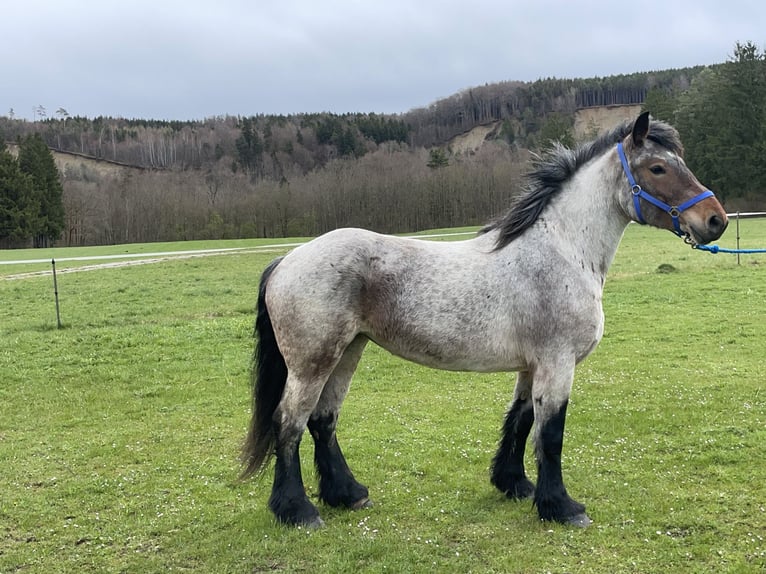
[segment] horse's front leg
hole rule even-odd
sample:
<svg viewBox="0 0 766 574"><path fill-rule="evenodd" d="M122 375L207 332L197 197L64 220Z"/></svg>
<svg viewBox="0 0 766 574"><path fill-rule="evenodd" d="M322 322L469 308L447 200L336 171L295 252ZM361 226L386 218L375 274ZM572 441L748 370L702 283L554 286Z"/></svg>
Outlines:
<svg viewBox="0 0 766 574"><path fill-rule="evenodd" d="M534 438L538 475L534 501L541 519L550 520L582 527L588 526L591 522L585 511L585 506L569 497L563 482L561 460L566 413L574 374L574 363L570 365L559 365L555 367L539 366L535 369L532 393L535 420L536 424Z"/></svg>
<svg viewBox="0 0 766 574"><path fill-rule="evenodd" d="M506 415L501 439L496 453L492 461L491 478L491 483L508 497L514 499L522 499L532 497L534 493L534 484L527 478L524 467L524 457L527 439L534 421L534 413L532 401L532 378L529 372L523 371L518 373L514 394L514 399Z"/></svg>

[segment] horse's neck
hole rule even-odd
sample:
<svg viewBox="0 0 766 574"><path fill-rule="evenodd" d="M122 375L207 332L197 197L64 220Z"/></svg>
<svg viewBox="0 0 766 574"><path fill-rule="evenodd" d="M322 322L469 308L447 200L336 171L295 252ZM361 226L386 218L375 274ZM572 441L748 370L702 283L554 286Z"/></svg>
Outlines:
<svg viewBox="0 0 766 574"><path fill-rule="evenodd" d="M616 252L625 229L630 221L621 202L620 193L630 194L626 182L624 191L619 186L619 175L613 167L607 154L582 167L566 185L542 216L548 225L558 230L559 245L558 249L582 263L585 269L594 273L600 280L602 284Z"/></svg>

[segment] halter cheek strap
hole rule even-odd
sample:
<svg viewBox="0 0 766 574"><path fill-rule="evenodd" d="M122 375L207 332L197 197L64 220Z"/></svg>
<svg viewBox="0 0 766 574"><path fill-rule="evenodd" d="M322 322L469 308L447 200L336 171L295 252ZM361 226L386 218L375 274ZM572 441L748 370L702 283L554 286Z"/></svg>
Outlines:
<svg viewBox="0 0 766 574"><path fill-rule="evenodd" d="M669 214L673 222L674 229L674 233L680 237L687 235L681 230L680 226L679 217L682 212L703 200L714 195L713 191L705 190L696 196L677 206L670 206L647 192L638 185L632 174L626 157L624 152L622 143L617 143L617 150L626 176L631 187L631 192L635 211L639 223L646 224L642 214L640 199L643 199Z"/></svg>

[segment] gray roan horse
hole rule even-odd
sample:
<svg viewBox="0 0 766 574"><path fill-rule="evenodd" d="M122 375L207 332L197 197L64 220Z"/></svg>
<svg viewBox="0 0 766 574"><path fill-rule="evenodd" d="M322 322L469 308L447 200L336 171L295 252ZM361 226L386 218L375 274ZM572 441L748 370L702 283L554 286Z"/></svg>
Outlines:
<svg viewBox="0 0 766 574"><path fill-rule="evenodd" d="M271 263L261 275L255 329L258 338L253 365L253 415L243 451L243 478L255 473L275 454L275 475L269 505L279 522L311 528L324 524L315 505L307 497L300 470L299 445L306 426L314 440L320 499L326 504L356 509L369 506L368 489L357 481L347 465L336 438L338 414L365 346L370 341L405 359L438 369L485 372L518 371L516 386L491 469L491 483L511 499L532 498L541 519L582 526L591 523L583 505L570 498L562 480L561 459L565 419L575 366L594 350L603 334L602 292L607 272L628 222L637 221L673 231L690 243L704 244L719 238L727 226L726 211L685 165L677 130L644 114L574 151L557 145L534 164L526 186L505 216L486 226L475 238L456 242L435 242L382 235L359 229L340 229L327 233ZM523 464L525 445L533 425L537 473L536 486L527 478Z"/></svg>

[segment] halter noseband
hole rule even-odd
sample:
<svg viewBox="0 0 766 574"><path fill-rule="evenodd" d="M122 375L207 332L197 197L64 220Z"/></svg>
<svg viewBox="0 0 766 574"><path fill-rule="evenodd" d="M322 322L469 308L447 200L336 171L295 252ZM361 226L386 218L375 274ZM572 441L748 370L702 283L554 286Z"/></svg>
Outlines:
<svg viewBox="0 0 766 574"><path fill-rule="evenodd" d="M626 176L631 187L631 192L634 206L639 224L646 224L641 212L640 199L642 198L670 215L675 229L674 233L680 237L685 237L687 234L680 229L679 217L682 212L703 200L715 194L710 190L706 190L678 206L670 206L648 193L637 184L632 174L624 152L622 142L617 143L617 150Z"/></svg>

